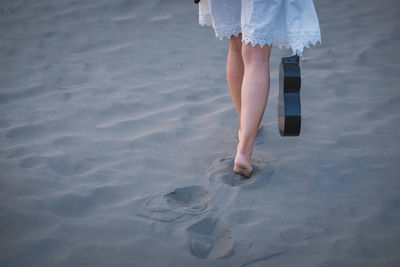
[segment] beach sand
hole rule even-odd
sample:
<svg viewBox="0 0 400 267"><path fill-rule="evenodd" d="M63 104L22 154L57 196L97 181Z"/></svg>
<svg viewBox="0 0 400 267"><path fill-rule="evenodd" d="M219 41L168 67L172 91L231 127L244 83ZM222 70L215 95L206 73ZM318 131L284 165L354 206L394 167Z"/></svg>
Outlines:
<svg viewBox="0 0 400 267"><path fill-rule="evenodd" d="M400 10L397 0L371 1L315 1L323 43L305 50L301 58L302 86L302 125L299 137L281 137L278 130L277 112L279 64L281 57L290 55L292 51L273 47L271 57L271 84L268 102L254 148L252 177L248 179L232 172L237 142L238 118L227 86L225 68L229 41L216 39L213 28L198 25L198 6L191 1L144 1L2 0L0 6L0 266L372 266L400 266L400 104L399 78Z"/></svg>

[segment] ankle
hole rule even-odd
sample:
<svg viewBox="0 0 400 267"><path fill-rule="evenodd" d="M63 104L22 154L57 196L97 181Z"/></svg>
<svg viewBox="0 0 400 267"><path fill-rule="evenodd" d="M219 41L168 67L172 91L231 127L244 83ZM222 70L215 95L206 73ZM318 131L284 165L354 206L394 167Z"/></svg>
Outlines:
<svg viewBox="0 0 400 267"><path fill-rule="evenodd" d="M237 154L245 156L247 158L251 158L253 151L252 145L247 144L243 144L242 140L240 140L237 146Z"/></svg>

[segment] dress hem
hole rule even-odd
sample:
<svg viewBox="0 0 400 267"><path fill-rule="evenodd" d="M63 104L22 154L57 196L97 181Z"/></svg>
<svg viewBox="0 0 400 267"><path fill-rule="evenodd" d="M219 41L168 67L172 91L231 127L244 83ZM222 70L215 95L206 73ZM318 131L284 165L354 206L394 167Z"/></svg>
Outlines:
<svg viewBox="0 0 400 267"><path fill-rule="evenodd" d="M252 35L243 33L241 26L232 26L231 28L215 29L210 21L206 17L202 17L199 21L200 26L209 26L214 28L216 36L219 40L225 39L229 39L233 36L238 37L241 32L242 34L242 40L246 45L250 43L254 48L258 43L261 48L266 44L270 46L274 44L281 48L292 49L292 55L296 55L301 56L305 47L309 49L311 45L315 46L319 43L321 45L321 31L308 31L288 33L284 33L272 32L268 34L258 35Z"/></svg>

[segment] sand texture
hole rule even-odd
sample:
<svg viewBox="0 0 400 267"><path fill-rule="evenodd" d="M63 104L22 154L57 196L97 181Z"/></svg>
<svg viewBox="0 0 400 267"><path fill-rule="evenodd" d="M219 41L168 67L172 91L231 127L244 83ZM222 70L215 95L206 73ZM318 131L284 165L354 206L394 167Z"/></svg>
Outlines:
<svg viewBox="0 0 400 267"><path fill-rule="evenodd" d="M121 0L0 0L0 266L114 266L244 266L248 267L271 266L400 266L400 55L400 3L396 0L314 1L320 21L322 44L305 50L301 59L302 129L299 137L281 137L278 131L277 114L279 64L281 57L291 55L290 50L272 48L270 93L261 128L255 140L252 177L248 179L232 172L237 142L238 119L227 85L225 67L229 41L216 39L213 28L198 25L198 6L191 1Z"/></svg>

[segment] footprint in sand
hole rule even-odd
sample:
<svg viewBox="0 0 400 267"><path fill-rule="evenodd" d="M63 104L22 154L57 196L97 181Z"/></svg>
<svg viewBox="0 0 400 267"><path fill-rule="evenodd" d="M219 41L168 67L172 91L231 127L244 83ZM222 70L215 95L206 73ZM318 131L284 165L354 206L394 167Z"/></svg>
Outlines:
<svg viewBox="0 0 400 267"><path fill-rule="evenodd" d="M174 191L164 194L158 194L149 196L143 199L142 207L136 213L136 215L159 221L168 222L181 222L186 220L203 212L208 208L210 199L210 193L203 187L198 185L189 186L175 189Z"/></svg>
<svg viewBox="0 0 400 267"><path fill-rule="evenodd" d="M208 171L208 176L210 181L214 182L218 181L232 186L238 186L249 182L253 180L256 175L256 171L253 165L253 175L249 178L245 177L239 174L236 174L233 170L234 162L234 158L230 157L225 158L221 158L214 161L210 167Z"/></svg>
<svg viewBox="0 0 400 267"><path fill-rule="evenodd" d="M211 182L221 182L227 184L231 186L238 186L246 184L251 183L255 180L261 180L256 178L258 177L262 179L261 183L268 183L270 179L274 172L270 162L265 160L253 159L252 162L253 172L252 177L248 178L242 175L238 174L233 171L234 161L234 157L228 157L215 160L211 165L208 171L208 176ZM260 184L258 181L258 187Z"/></svg>
<svg viewBox="0 0 400 267"><path fill-rule="evenodd" d="M191 254L196 257L203 259L212 259L225 258L229 257L233 255L234 241L232 237L231 232L227 227L225 222L223 219L215 217L206 217L198 222L186 228L188 235L188 240L186 244L189 249Z"/></svg>

